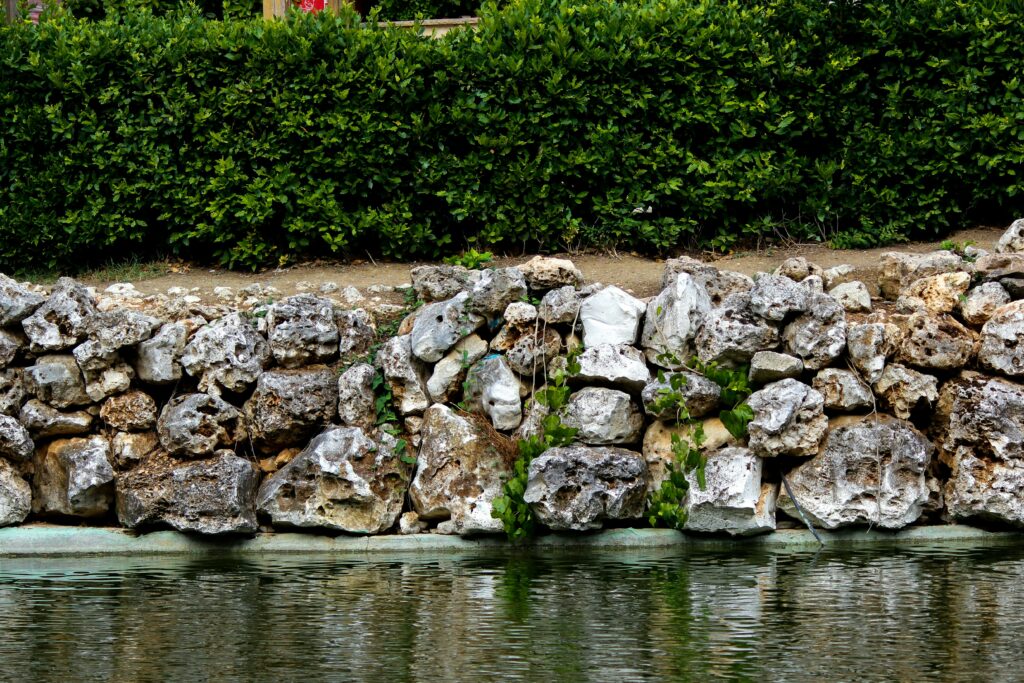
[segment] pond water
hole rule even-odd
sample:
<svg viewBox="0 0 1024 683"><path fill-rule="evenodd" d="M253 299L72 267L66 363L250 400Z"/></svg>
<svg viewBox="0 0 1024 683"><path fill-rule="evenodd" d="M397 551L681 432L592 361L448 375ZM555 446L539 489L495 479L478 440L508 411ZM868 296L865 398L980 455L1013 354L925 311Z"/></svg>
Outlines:
<svg viewBox="0 0 1024 683"><path fill-rule="evenodd" d="M320 556L42 560L0 559L0 681L319 681L580 681L750 679L805 680L1014 680L1024 673L1024 545L981 548L936 547L808 552L725 551L631 552L539 555L523 553L363 561Z"/></svg>

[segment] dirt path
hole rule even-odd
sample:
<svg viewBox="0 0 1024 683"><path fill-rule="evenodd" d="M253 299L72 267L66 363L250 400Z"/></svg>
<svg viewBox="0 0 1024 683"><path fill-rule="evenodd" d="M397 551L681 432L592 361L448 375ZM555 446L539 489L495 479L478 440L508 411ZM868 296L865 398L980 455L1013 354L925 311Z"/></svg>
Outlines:
<svg viewBox="0 0 1024 683"><path fill-rule="evenodd" d="M145 294L164 293L171 287L197 288L200 296L209 297L215 287L229 287L236 290L254 283L274 286L287 296L308 289L317 290L322 284L335 283L340 287L353 286L363 291L374 285L396 286L409 283L409 270L418 263L384 263L356 262L351 264L305 265L253 274L186 266L184 271L132 282ZM926 252L939 248L939 241L863 250L833 250L821 244L803 244L754 252L742 252L718 258L713 261L719 268L750 274L774 270L787 257L802 256L824 268L842 264L853 265L860 273L858 278L870 280L876 275L879 255L887 251ZM654 295L659 289L665 261L629 255L563 254L579 266L587 281L614 284L641 297ZM976 228L960 232L948 238L958 242L972 242L980 248L991 250L1005 228ZM524 263L530 256L496 259L487 265L504 266ZM114 282L85 277L83 281L102 289Z"/></svg>

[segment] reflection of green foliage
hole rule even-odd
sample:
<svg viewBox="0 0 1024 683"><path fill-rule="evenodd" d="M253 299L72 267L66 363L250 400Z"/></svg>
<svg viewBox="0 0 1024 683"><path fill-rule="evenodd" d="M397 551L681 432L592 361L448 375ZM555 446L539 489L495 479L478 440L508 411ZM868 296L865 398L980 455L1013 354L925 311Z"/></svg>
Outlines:
<svg viewBox="0 0 1024 683"><path fill-rule="evenodd" d="M531 583L536 573L535 561L531 557L517 556L512 556L504 566L497 594L506 613L506 618L517 623L528 623L531 615L530 594Z"/></svg>

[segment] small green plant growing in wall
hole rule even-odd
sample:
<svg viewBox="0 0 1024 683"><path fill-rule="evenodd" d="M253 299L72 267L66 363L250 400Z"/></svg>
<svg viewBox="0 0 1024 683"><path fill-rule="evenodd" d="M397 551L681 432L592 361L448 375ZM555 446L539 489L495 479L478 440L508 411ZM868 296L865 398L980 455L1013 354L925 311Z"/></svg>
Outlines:
<svg viewBox="0 0 1024 683"><path fill-rule="evenodd" d="M468 250L459 255L455 255L444 258L445 264L461 266L471 270L477 269L482 265L492 260L494 255L490 252L478 252L474 247Z"/></svg>

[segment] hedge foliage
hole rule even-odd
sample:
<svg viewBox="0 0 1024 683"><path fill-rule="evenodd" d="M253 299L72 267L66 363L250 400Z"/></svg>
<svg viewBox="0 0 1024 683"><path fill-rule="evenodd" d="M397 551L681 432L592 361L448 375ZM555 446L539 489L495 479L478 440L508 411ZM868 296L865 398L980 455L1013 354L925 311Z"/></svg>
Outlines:
<svg viewBox="0 0 1024 683"><path fill-rule="evenodd" d="M98 260L171 251L240 267L274 264L300 254L362 254L434 258L467 246L552 250L590 244L662 252L687 244L726 248L745 238L779 235L865 245L940 233L976 222L1005 223L1022 211L1020 170L1024 169L1023 41L1017 35L1024 16L1014 3L979 1L659 0L626 5L610 0L515 0L505 7L485 6L479 29L434 40L407 31L360 25L354 14L291 17L284 21L207 21L197 14L130 13L96 22L58 16L37 26L0 27L0 268L66 268Z"/></svg>

